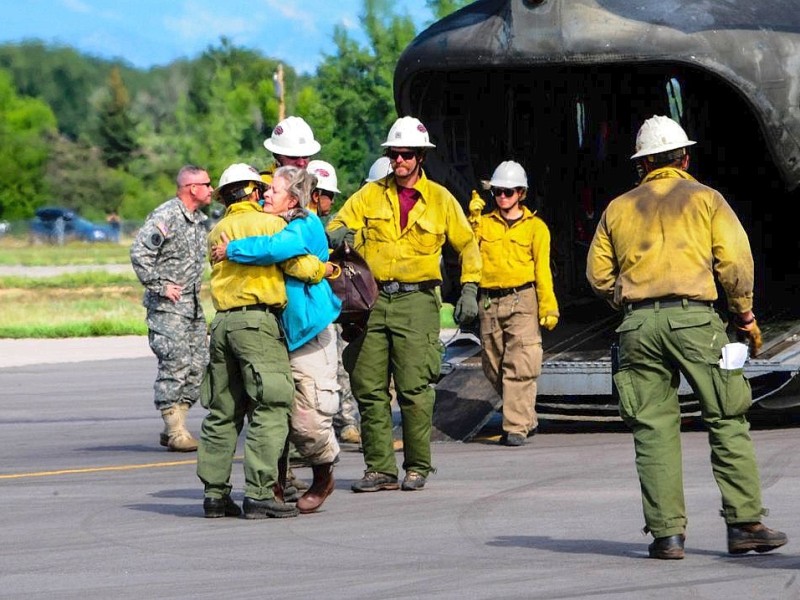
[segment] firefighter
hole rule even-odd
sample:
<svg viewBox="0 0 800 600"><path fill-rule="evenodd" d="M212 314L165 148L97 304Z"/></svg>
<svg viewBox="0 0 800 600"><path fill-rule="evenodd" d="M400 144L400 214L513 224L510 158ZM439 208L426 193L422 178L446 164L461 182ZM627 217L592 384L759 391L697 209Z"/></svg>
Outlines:
<svg viewBox="0 0 800 600"><path fill-rule="evenodd" d="M352 194L328 225L327 230L333 248L348 240L368 263L378 283L380 294L363 331L344 349L343 358L360 411L362 444L366 468L364 476L350 487L355 492L374 492L382 490L421 490L433 469L430 443L435 392L433 386L440 374L443 346L439 339L442 277L440 269L442 247L447 241L460 256L462 291L455 314L466 324L477 316L477 289L481 267L480 253L471 228L459 203L447 189L427 178L422 168L428 148L433 148L427 129L418 119L408 116L395 120L383 145L393 168L393 175L367 184ZM390 383L393 379L402 421L405 478L400 486L394 453Z"/></svg>
<svg viewBox="0 0 800 600"><path fill-rule="evenodd" d="M619 412L633 434L646 531L655 538L647 550L653 559L683 559L687 518L683 487L680 432L681 420L678 391L681 373L689 383L698 401L710 444L712 471L721 495L729 553L766 552L788 543L786 534L764 527L760 477L746 413L752 402L751 388L741 369L724 369L719 363L728 338L725 324L712 306L718 295L717 284L725 292L734 323L755 354L761 345L761 334L753 312L754 265L748 237L736 214L718 191L696 181L688 172L690 156L687 148L695 144L678 123L665 116L652 116L638 130L633 158L642 181L635 188L612 200L603 213L591 242L587 262L587 278L593 290L625 315L619 328L619 367L613 378L619 394Z"/></svg>
<svg viewBox="0 0 800 600"><path fill-rule="evenodd" d="M294 166L304 169L308 166L310 157L320 152L321 146L314 137L313 131L302 117L289 116L277 124L273 130L270 137L264 140L263 145L273 156L273 163L260 172L263 181L269 185L272 179L272 174L279 166Z"/></svg>
<svg viewBox="0 0 800 600"><path fill-rule="evenodd" d="M317 177L317 184L311 195L311 200L307 208L313 212L325 223L329 220L335 195L340 193L338 186L338 181L335 169L330 163L320 160L312 160L307 165L306 170Z"/></svg>
<svg viewBox="0 0 800 600"><path fill-rule="evenodd" d="M498 165L487 183L497 207L486 215L481 214L486 202L474 190L469 206L469 219L479 244L483 267L481 278L479 306L483 371L503 401L503 415L501 444L514 447L522 446L538 425L535 407L538 377L541 371L543 357L541 327L551 331L558 323L559 313L550 265L550 231L542 219L522 204L527 195L528 181L525 171L519 163L509 160Z"/></svg>

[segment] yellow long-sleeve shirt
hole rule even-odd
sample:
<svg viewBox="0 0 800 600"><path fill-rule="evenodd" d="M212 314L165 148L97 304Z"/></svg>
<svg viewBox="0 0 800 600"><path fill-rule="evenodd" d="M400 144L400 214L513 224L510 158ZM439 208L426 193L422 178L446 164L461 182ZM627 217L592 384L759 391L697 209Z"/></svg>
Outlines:
<svg viewBox="0 0 800 600"><path fill-rule="evenodd" d="M241 264L225 260L212 265L210 284L213 305L218 311L261 303L283 309L287 301L283 273L314 283L321 281L326 267L315 255L304 255L275 265L258 266ZM227 208L224 216L213 228L208 237L209 249L221 240L223 232L231 240L252 236L269 235L279 232L286 227L286 222L280 217L262 212L261 207L253 202L246 201L233 204Z"/></svg>
<svg viewBox="0 0 800 600"><path fill-rule="evenodd" d="M617 309L624 304L650 299L673 296L702 301L717 300L716 276L727 297L729 310L742 314L753 308L754 265L748 237L734 211L719 192L698 182L686 172L676 168L668 167L650 172L639 186L613 200L603 213L590 246L587 262L587 279L595 292Z"/></svg>
<svg viewBox="0 0 800 600"><path fill-rule="evenodd" d="M497 209L483 216L470 217L479 245L483 267L480 284L483 289L513 288L533 281L536 290L539 308L539 318L547 316L560 316L554 289L552 273L550 265L550 252L551 238L549 229L542 219L522 205L523 216L510 226Z"/></svg>
<svg viewBox="0 0 800 600"><path fill-rule="evenodd" d="M393 177L366 184L351 196L327 225L328 232L345 226L356 231L355 248L365 258L377 280L413 283L442 279L440 265L442 247L445 241L449 242L459 255L461 264L461 283L480 281L481 259L476 239L462 208L446 188L428 179L423 173L414 187L421 195L409 213L407 227L401 231L398 191Z"/></svg>

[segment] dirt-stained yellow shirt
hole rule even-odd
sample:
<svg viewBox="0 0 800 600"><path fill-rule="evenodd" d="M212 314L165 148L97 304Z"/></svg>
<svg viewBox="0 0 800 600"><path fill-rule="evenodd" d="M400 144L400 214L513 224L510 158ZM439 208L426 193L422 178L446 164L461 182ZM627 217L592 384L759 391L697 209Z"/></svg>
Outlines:
<svg viewBox="0 0 800 600"><path fill-rule="evenodd" d="M728 306L732 312L741 313L751 310L753 302L754 264L748 237L736 214L719 192L698 182L684 171L671 166L650 172L639 186L613 200L603 213L590 246L587 262L587 279L595 292L617 308L627 303L672 296L702 301L714 301L718 297L715 276L727 296Z"/></svg>

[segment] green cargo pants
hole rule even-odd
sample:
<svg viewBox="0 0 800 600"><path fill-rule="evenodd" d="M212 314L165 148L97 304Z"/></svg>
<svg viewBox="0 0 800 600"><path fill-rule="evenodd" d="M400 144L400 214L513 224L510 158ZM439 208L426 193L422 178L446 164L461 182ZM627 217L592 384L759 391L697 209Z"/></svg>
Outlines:
<svg viewBox="0 0 800 600"><path fill-rule="evenodd" d="M684 533L687 522L683 485L680 431L680 410L678 400L679 372L683 374L699 401L703 422L708 430L712 471L722 497L722 514L727 524L759 522L763 513L760 479L746 414L752 399L750 386L741 369L725 371L718 366L722 346L729 342L723 323L712 307L684 304L683 306L629 310L617 331L620 335L619 370L613 378L619 393L621 417L633 432L636 457L646 527L656 538Z"/></svg>
<svg viewBox="0 0 800 600"><path fill-rule="evenodd" d="M364 333L349 344L343 351L343 361L350 376L351 389L357 400L361 418L362 444L367 471L375 471L396 476L398 472L393 446L390 377L393 379L402 421L404 452L403 468L426 476L433 470L430 442L435 391L432 386L438 380L444 348L439 338L440 324L439 312L441 304L436 290L392 294L381 293L371 313Z"/></svg>
<svg viewBox="0 0 800 600"><path fill-rule="evenodd" d="M289 418L294 395L294 387L287 349L282 340L277 320L273 314L265 311L240 311L234 310L217 313L212 323L210 346L211 360L203 384L201 403L209 412L202 425L198 450L197 474L205 486L205 497L220 498L231 491L230 476L238 438L244 426L245 415L249 414L244 453L245 496L258 500L274 498L273 485L278 481L277 465L287 439Z"/></svg>

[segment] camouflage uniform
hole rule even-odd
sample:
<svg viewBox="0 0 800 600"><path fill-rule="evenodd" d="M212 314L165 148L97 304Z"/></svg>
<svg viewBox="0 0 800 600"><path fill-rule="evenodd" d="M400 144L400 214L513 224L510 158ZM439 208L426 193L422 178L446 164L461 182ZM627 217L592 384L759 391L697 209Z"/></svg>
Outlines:
<svg viewBox="0 0 800 600"><path fill-rule="evenodd" d="M158 371L154 386L154 401L157 409L162 410L178 403L193 405L199 397L200 386L209 358L207 338L207 325L200 301L200 290L206 262L207 233L204 222L208 218L200 211L190 212L178 197L167 201L152 211L139 231L131 247L130 256L134 270L145 288L143 304L147 310L147 322L150 347L158 359ZM166 284L178 284L183 288L180 301L174 302L162 295Z"/></svg>

